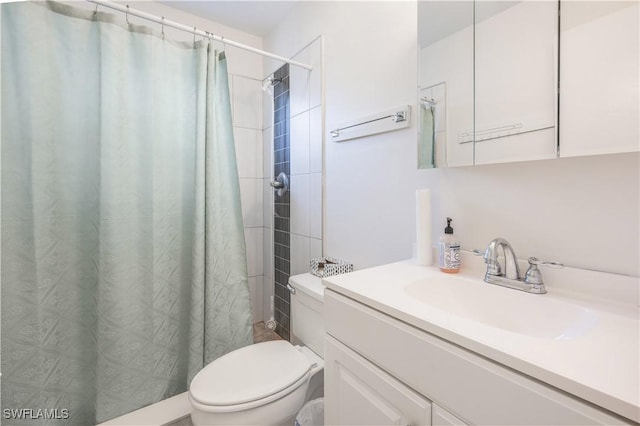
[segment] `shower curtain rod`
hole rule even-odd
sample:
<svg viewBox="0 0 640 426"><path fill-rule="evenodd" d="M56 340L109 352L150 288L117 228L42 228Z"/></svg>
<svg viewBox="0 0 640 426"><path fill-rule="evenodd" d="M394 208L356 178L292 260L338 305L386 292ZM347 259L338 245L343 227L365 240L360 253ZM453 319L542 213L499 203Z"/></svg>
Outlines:
<svg viewBox="0 0 640 426"><path fill-rule="evenodd" d="M225 38L208 32L173 21L131 8L127 5L125 6L106 0L86 0L86 1L144 19L169 27L188 32L203 37L219 41L225 44L265 56L292 65L301 67L308 70L312 70L312 66L307 64L296 61L265 51L237 42Z"/></svg>

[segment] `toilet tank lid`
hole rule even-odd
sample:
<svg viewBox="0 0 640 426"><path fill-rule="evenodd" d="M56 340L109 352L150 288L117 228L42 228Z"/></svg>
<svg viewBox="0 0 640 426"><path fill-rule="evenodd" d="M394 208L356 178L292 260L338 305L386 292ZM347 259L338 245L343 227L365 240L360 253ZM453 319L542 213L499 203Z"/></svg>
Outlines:
<svg viewBox="0 0 640 426"><path fill-rule="evenodd" d="M309 273L292 276L289 278L289 282L297 291L299 290L312 297L320 301L323 301L324 295L324 291L325 287L322 283L322 279Z"/></svg>
<svg viewBox="0 0 640 426"><path fill-rule="evenodd" d="M266 398L292 385L310 371L311 363L302 353L287 341L272 341L251 345L231 352L213 361L202 369L193 379L190 386L190 396L199 403L211 406L224 406L235 405L255 401Z"/></svg>

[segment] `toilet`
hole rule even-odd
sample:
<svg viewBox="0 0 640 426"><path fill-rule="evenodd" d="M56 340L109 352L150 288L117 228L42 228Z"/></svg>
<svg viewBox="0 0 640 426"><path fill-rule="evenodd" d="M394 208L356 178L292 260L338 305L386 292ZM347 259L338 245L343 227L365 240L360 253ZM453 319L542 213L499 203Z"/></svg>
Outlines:
<svg viewBox="0 0 640 426"><path fill-rule="evenodd" d="M322 314L324 291L321 279L310 274L302 274L289 278L291 301L291 319L294 344L284 341L271 341L247 346L231 352L215 360L203 368L192 380L188 394L191 407L191 419L194 426L217 425L293 425L296 415L305 402L323 396L324 346L324 328Z"/></svg>

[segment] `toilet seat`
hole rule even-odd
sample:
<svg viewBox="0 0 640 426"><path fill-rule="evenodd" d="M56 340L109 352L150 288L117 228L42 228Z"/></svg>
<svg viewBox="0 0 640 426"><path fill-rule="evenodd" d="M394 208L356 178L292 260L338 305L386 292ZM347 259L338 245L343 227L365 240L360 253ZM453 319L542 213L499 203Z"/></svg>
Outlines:
<svg viewBox="0 0 640 426"><path fill-rule="evenodd" d="M271 341L248 346L227 354L210 363L194 377L190 386L189 397L193 405L204 411L224 413L245 410L263 405L276 400L292 392L307 382L311 374L312 363L296 347L285 341Z"/></svg>

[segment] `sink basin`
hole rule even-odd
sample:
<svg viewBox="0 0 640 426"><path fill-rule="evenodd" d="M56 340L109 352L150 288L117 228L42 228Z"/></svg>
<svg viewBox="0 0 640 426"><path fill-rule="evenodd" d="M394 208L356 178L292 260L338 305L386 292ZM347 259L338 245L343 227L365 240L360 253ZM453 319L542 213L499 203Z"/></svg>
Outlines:
<svg viewBox="0 0 640 426"><path fill-rule="evenodd" d="M598 321L598 315L592 310L544 295L536 295L471 280L443 276L425 281L416 281L408 284L405 288L406 293L413 299L431 307L466 319L511 332L538 338L560 340L574 339L583 336L595 327Z"/></svg>

